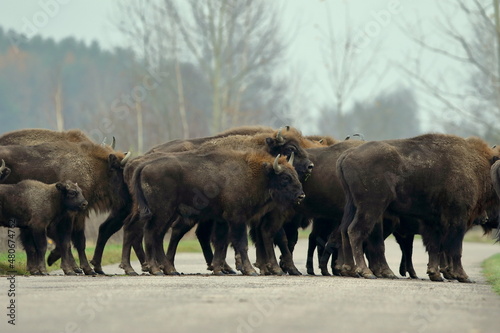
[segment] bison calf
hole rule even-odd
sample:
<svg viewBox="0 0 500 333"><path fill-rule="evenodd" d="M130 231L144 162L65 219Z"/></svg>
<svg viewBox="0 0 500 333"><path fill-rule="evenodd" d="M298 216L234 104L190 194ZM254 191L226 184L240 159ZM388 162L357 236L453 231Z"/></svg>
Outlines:
<svg viewBox="0 0 500 333"><path fill-rule="evenodd" d="M16 184L0 185L0 225L7 227L18 227L26 230L21 240L26 251L28 260L26 269L32 274L47 274L44 258L47 246L46 231L49 224L58 222L61 217L69 211L84 210L88 204L77 184L70 181L66 181L48 185L34 180L25 180ZM63 265L68 263L68 258L63 257ZM68 250L62 253L69 253Z"/></svg>

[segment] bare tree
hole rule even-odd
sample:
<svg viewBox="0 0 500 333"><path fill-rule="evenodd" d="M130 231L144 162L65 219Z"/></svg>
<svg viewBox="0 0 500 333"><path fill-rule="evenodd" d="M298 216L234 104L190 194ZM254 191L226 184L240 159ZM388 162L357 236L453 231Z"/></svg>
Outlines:
<svg viewBox="0 0 500 333"><path fill-rule="evenodd" d="M345 18L344 27L339 26L330 15L327 15L327 30L321 32L324 40L322 52L328 77L328 83L325 88L333 98L333 105L326 105L321 109L320 131L334 135L346 132L346 114L357 99L372 100L381 89L381 84L387 73L387 64L380 66L379 52L381 47L381 40L371 40L367 43L360 43L359 38L361 27L355 29L351 22L349 11L349 5L345 3ZM325 3L328 12L330 12L329 4ZM336 133L331 133L333 128Z"/></svg>
<svg viewBox="0 0 500 333"><path fill-rule="evenodd" d="M499 127L495 121L500 115L500 44L499 7L498 0L455 0L443 3L439 2L439 19L432 25L424 26L421 22L416 25L403 24L402 29L408 37L421 47L421 51L408 63L399 65L402 71L412 78L416 86L426 97L420 106L426 108L433 119L440 119L446 129L465 135L475 134L484 136L487 140L496 141L500 139ZM441 70L428 71L428 62L444 64Z"/></svg>

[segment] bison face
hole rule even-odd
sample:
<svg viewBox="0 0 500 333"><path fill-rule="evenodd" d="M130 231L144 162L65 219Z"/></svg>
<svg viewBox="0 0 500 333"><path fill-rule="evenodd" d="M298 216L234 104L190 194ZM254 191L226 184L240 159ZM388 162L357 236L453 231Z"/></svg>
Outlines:
<svg viewBox="0 0 500 333"><path fill-rule="evenodd" d="M88 206L88 202L84 197L80 188L77 184L70 181L66 181L64 182L60 182L56 184L56 188L61 192L63 204L66 209L74 211L83 210Z"/></svg>
<svg viewBox="0 0 500 333"><path fill-rule="evenodd" d="M286 163L279 163L280 155L277 156L273 166L267 166L266 170L269 178L269 190L273 200L283 205L288 206L301 202L305 197L303 190L296 171L283 157L281 161Z"/></svg>
<svg viewBox="0 0 500 333"><path fill-rule="evenodd" d="M280 155L290 157L293 153L295 157L292 165L301 179L306 178L310 175L313 169L314 165L309 158L307 152L299 144L296 140L287 140L284 136L282 144L278 139L274 139L269 137L266 141L269 153L274 156Z"/></svg>

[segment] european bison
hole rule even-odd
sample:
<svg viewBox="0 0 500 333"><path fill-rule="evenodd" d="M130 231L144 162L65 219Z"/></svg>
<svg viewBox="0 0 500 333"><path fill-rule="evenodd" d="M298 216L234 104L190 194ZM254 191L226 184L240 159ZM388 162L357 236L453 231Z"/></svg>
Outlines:
<svg viewBox="0 0 500 333"><path fill-rule="evenodd" d="M29 129L8 133L0 138L0 158L4 158L9 161L9 165L12 171L5 183L16 183L24 179L33 179L46 183L54 183L61 179L71 179L79 184L89 203L89 210L94 210L99 212L112 211L109 219L124 219L128 214L117 185L113 182L128 158L123 153L114 151L110 146L95 144L81 131L74 130L62 133L48 130ZM69 225L72 232L72 240L79 255L81 267L86 274L96 274L89 264L85 252L85 237L84 230L87 211L75 214L70 218L73 222L57 224L63 229L57 230L52 230L57 245L63 239ZM65 273L81 272L71 254L69 263L62 263L62 267ZM48 258L49 265L62 256L58 245ZM31 142L39 143L41 141L49 141L41 144L30 145ZM18 142L23 145L4 145Z"/></svg>
<svg viewBox="0 0 500 333"><path fill-rule="evenodd" d="M422 220L421 230L424 243L429 254L428 275L432 281L443 281L439 269L439 258L442 251L451 261L451 271L454 277L461 282L470 282L461 262L463 236L476 217L482 215L485 210L498 205L499 201L494 192L490 175L490 167L499 154L498 149L492 149L482 140L474 137L466 139L451 135L435 134L428 134L408 139L369 142L343 154L337 162L337 170L346 194L346 204L342 224L343 245L347 269L355 267L355 271L366 278L374 278L373 273L366 265L363 255L363 243L369 234L375 241L377 255L382 258L383 270L388 274L392 273L385 260L382 231L382 220L385 212L401 217L407 216Z"/></svg>
<svg viewBox="0 0 500 333"><path fill-rule="evenodd" d="M14 227L26 229L21 239L27 254L27 270L32 274L47 274L46 266L44 261L47 244L46 228L53 223L65 223L62 218L70 211L80 211L85 209L88 203L78 185L70 181L66 181L48 185L34 180L24 180L16 184L0 184L0 224L5 227ZM66 256L69 252L69 242L66 242L68 248L61 253Z"/></svg>
<svg viewBox="0 0 500 333"><path fill-rule="evenodd" d="M186 151L208 152L219 149L258 149L273 156L280 154L288 156L294 155L294 166L299 170L303 170L298 174L305 178L311 172L313 165L309 159L303 147L313 145L297 130L288 126L282 129L269 131L269 128L253 127L244 127L232 129L214 137L172 141L158 146L152 149L145 155L132 160L127 165L124 172L124 177L131 191L133 191L132 175L139 166L149 163L163 156ZM135 215L131 215L126 219L124 230L124 250L121 266L127 274L135 274L130 264L130 245L134 247L139 258L144 258L141 250L142 228ZM181 219L174 224L168 257L172 262L175 255L175 246L183 235L199 221ZM210 241L211 221L204 221L197 232L207 264L211 269L212 255ZM231 268L226 264L225 271L232 272ZM238 134L243 132L245 135Z"/></svg>
<svg viewBox="0 0 500 333"><path fill-rule="evenodd" d="M284 158L274 158L261 151L238 151L226 149L202 154L195 152L188 152L159 159L139 167L134 176L134 192L141 218L145 221L144 236L150 272L155 275L161 272L159 265L163 266L163 271L168 274L175 269L165 256L163 248L163 237L168 229L178 216L191 219L203 220L208 219L214 220L218 224L229 229L229 239L242 261L242 273L249 275L257 274L248 260L247 251L246 224L259 220L266 214L274 210L288 208L305 197L296 172ZM227 234L221 233L222 240L216 242L216 249L212 265L215 274L222 274L227 247Z"/></svg>

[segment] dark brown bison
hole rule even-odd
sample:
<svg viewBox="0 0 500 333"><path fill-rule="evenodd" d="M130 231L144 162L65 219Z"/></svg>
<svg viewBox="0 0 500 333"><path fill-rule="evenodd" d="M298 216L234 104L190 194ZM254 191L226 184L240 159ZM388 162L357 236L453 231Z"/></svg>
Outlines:
<svg viewBox="0 0 500 333"><path fill-rule="evenodd" d="M2 162L0 166L0 183L3 183L5 179L9 176L11 171L10 168L7 167L4 160L2 158Z"/></svg>
<svg viewBox="0 0 500 333"><path fill-rule="evenodd" d="M490 175L490 167L499 154L497 149L492 149L482 140L478 138L465 139L451 135L428 134L409 139L369 142L343 154L337 162L337 171L346 195L346 206L341 227L346 266L355 267L355 271L366 278L374 277L373 273L366 265L363 253L363 244L368 235L375 241L377 255L382 258L383 271L391 272L385 260L382 231L382 219L386 212L401 217L419 218L422 222L421 230L424 243L429 254L428 275L432 281L443 281L439 270L440 252L444 253L451 261L450 265L453 276L461 282L470 282L461 262L463 235L477 217L482 215L485 210L498 205L498 198L494 192Z"/></svg>
<svg viewBox="0 0 500 333"><path fill-rule="evenodd" d="M296 172L285 159L274 158L261 151L248 151L220 150L203 154L196 152L190 152L162 158L140 167L134 175L135 186L134 193L141 219L145 221L144 236L149 267L151 274L160 274L160 265L167 274L175 269L166 257L163 248L163 238L170 225L180 216L191 219L212 219L224 229L228 229L229 239L226 232L218 235L223 238L217 242L214 258L212 264L214 273L219 274L223 272L228 240L231 242L236 252L241 256L243 273L249 275L256 274L248 259L247 250L246 225L256 221L272 210L286 209L305 197Z"/></svg>
<svg viewBox="0 0 500 333"><path fill-rule="evenodd" d="M46 183L53 183L61 179L71 179L79 184L89 204L89 210L104 212L112 210L111 219L123 219L129 214L124 208L124 201L120 194L119 187L114 180L119 181L119 177L115 177L128 159L123 153L114 151L110 146L95 144L81 132L73 130L69 136L74 141L64 140L59 140L61 133L52 131L34 129L36 130L23 130L7 134L0 138L0 157L9 161L9 165L12 171L5 183L16 183L24 179L34 179ZM73 243L78 252L80 260L80 266L86 274L96 274L90 266L84 251L85 247L85 219L88 211L71 216L72 223L60 223L60 229L50 230L57 246L63 239L69 224ZM71 254L71 263L62 263L61 266L66 274L71 274L75 271L81 272ZM28 144L30 140L49 140L49 142L35 145L3 145L7 143L11 143L16 140L23 144ZM58 245L48 258L49 265L62 256ZM53 134L51 142L49 133Z"/></svg>
<svg viewBox="0 0 500 333"><path fill-rule="evenodd" d="M148 153L133 160L126 166L124 176L132 192L133 184L131 180L135 170L144 163L148 163L167 154L177 153L190 150L201 152L208 152L219 149L259 149L273 156L280 154L289 156L293 153L295 157L293 163L297 170L302 170L299 174L305 177L311 172L313 165L307 156L303 146L310 146L314 144L302 136L298 130L287 126L281 129L269 131L269 128L255 127L247 127L237 128L224 132L219 136L186 140L179 140L160 145L154 148ZM132 245L140 259L144 257L141 250L142 228L132 214L126 221L124 231L124 254L121 265L127 274L135 274L129 262L129 250ZM175 254L175 246L183 235L195 225L198 221L182 219L173 225L172 237L170 242L168 258L173 261ZM207 264L211 269L212 255L210 244L210 233L214 221L204 221L197 233ZM231 268L226 264L225 271L232 272ZM263 133L259 131L267 131Z"/></svg>
<svg viewBox="0 0 500 333"><path fill-rule="evenodd" d="M63 217L70 211L76 211L83 210L87 207L88 203L78 185L70 181L66 181L48 185L34 180L24 180L16 184L0 184L0 224L5 227L15 227L25 229L21 239L27 254L27 270L32 274L47 274L46 266L44 261L47 244L46 228L51 224L65 223ZM66 242L67 248L62 253L66 256L69 252L69 242ZM65 263L70 259L65 258Z"/></svg>

